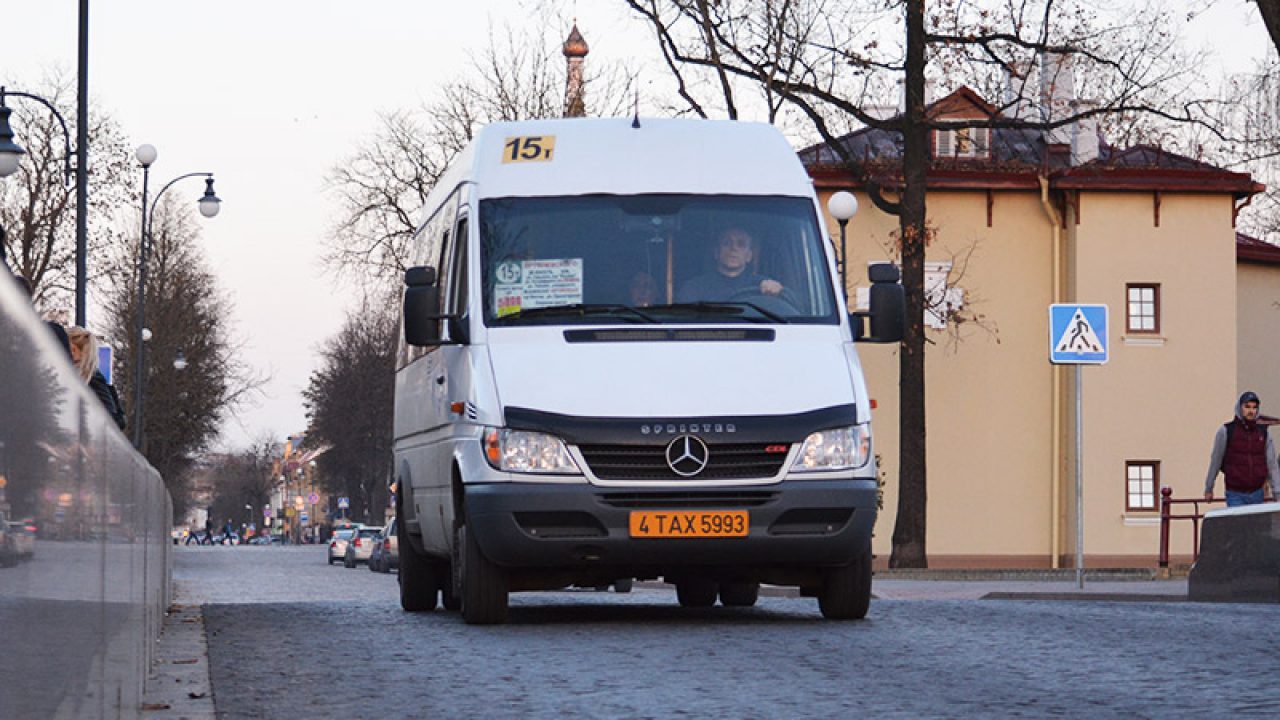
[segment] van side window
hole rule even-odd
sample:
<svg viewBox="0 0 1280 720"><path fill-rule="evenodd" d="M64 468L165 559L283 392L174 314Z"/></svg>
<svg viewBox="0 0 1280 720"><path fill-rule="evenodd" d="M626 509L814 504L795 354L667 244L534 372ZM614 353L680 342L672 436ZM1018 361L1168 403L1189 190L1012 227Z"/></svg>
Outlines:
<svg viewBox="0 0 1280 720"><path fill-rule="evenodd" d="M467 237L467 221L465 217L459 220L454 236L453 255L450 262L448 287L445 308L445 313L463 318L467 313L468 288L467 253L468 242Z"/></svg>

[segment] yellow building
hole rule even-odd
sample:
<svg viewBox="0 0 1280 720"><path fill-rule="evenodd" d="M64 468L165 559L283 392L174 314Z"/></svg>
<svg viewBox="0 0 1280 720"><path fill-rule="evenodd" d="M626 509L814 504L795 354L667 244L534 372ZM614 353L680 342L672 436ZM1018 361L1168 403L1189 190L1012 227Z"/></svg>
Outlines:
<svg viewBox="0 0 1280 720"><path fill-rule="evenodd" d="M1075 368L1049 364L1049 304L1092 303L1109 306L1109 363L1082 368L1084 556L1089 567L1152 566L1158 557L1160 488L1168 486L1178 498L1201 495L1214 430L1229 418L1246 366L1237 363L1235 219L1240 206L1262 188L1247 176L1149 147L1113 148L1100 141L1095 128L1083 125L1046 140L1039 132L991 127L933 132L927 218L934 235L927 250L926 379L927 394L928 550L930 567L1072 567L1076 551L1075 434ZM869 263L894 260L898 219L875 209L865 190L828 147L816 146L800 152L823 202L838 189L856 194L860 209L847 226L851 305L860 296ZM861 356L875 400L876 451L886 478L885 503L873 545L880 565L889 557L897 497L898 435L898 346L861 346ZM890 191L897 185L898 145L890 132L865 128L840 140ZM990 104L965 87L929 106L935 119L998 118ZM1175 523L1171 546L1175 562L1188 560L1193 545L1189 523Z"/></svg>

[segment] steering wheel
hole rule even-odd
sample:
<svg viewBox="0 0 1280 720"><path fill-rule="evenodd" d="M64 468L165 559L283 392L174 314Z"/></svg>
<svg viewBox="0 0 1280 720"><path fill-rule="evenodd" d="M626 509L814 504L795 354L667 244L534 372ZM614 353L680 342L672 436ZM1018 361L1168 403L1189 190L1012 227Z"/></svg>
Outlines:
<svg viewBox="0 0 1280 720"><path fill-rule="evenodd" d="M799 308L793 294L785 286L779 295L770 295L762 292L758 286L740 289L731 294L726 302L748 302L771 312L784 315L795 315L800 314Z"/></svg>

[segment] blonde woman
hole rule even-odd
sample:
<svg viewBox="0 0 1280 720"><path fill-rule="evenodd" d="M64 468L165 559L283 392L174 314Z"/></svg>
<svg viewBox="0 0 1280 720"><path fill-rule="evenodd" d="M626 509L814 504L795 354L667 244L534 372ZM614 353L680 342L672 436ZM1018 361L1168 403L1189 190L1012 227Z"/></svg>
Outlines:
<svg viewBox="0 0 1280 720"><path fill-rule="evenodd" d="M125 416L118 396L113 386L108 383L98 368L98 343L96 337L90 332L80 326L74 326L67 329L73 364L81 377L95 393L120 429L125 428Z"/></svg>

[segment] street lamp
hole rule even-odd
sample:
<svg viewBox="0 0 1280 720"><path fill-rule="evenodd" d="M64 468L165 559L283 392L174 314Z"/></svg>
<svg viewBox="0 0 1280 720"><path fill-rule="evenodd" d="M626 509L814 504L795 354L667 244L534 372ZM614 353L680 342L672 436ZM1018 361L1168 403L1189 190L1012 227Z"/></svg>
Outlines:
<svg viewBox="0 0 1280 720"><path fill-rule="evenodd" d="M72 185L73 172L71 159L72 155L70 135L65 119L52 103L38 95L17 91L11 91L0 85L0 177L8 177L18 171L22 156L27 152L15 142L15 135L9 120L12 110L6 104L6 99L10 97L25 98L41 104L51 111L60 124L64 137L64 165L65 183L68 188Z"/></svg>
<svg viewBox="0 0 1280 720"><path fill-rule="evenodd" d="M179 348L177 351L173 363L174 370L182 371L186 369L188 365L188 362L185 356L183 349Z"/></svg>
<svg viewBox="0 0 1280 720"><path fill-rule="evenodd" d="M857 199L853 194L846 191L840 191L833 194L828 200L827 208L829 213L837 220L840 230L840 247L839 266L842 286L847 300L848 286L846 276L846 263L847 259L846 246L846 225L856 212L858 207Z"/></svg>
<svg viewBox="0 0 1280 720"><path fill-rule="evenodd" d="M192 177L205 177L206 190L198 202L199 211L206 219L216 216L220 208L220 200L213 191L213 173L201 172L184 174L169 181L156 194L150 210L148 212L149 188L149 169L158 156L156 148L148 143L136 148L135 155L144 172L144 178L142 198L142 223L139 252L136 322L134 397L134 447L141 452L143 448L144 393L143 389L146 354L145 347L146 331L144 327L146 278L148 254L152 245L152 229L155 209L164 193L178 181ZM185 358L181 359L185 367ZM175 368L179 362L175 359Z"/></svg>
<svg viewBox="0 0 1280 720"><path fill-rule="evenodd" d="M60 124L64 137L64 161L65 185L71 188L73 175L77 178L76 221L76 234L75 314L77 326L88 326L85 318L87 234L85 211L87 203L85 166L87 145L87 121L85 117L84 77L86 73L84 40L82 36L80 73L81 77L80 105L78 112L77 140L79 147L76 153L79 167L73 171L70 133L65 119L52 103L40 96L19 91L12 91L0 86L0 178L15 174L26 151L14 141L15 136L9 121L11 110L5 103L6 97L18 97L38 102L51 111ZM82 12L82 35L85 31Z"/></svg>

